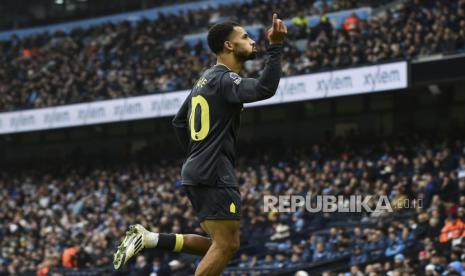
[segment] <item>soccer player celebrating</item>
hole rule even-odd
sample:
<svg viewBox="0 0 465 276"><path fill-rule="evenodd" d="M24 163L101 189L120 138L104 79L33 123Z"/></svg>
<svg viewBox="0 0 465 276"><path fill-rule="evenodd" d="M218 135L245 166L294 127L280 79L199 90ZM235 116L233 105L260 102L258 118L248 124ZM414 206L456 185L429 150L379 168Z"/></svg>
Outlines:
<svg viewBox="0 0 465 276"><path fill-rule="evenodd" d="M178 138L187 151L187 157L182 168L182 184L197 216L200 220L202 229L208 234L210 238L189 234L171 234L150 232L140 225L132 225L114 256L114 268L118 269L144 248L155 248L204 256L197 269L195 275L210 276L219 276L240 245L240 233L241 199L234 171L235 147L243 104L263 100L271 97L276 93L281 75L281 66L282 46L287 34L287 29L282 20L278 19L277 14L273 14L272 28L268 30L267 35L270 44L267 50L267 61L261 76L257 79L246 78L242 79L238 74L246 61L254 58L257 52L255 44L243 27L233 22L220 23L213 26L208 33L208 45L217 57L217 63L203 73L196 83L175 117L173 122Z"/></svg>

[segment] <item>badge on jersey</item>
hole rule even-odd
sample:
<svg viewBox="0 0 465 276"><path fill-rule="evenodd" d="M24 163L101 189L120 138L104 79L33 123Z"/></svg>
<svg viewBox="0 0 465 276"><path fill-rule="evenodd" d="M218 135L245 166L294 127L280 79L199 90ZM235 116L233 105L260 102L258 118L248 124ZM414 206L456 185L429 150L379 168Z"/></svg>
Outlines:
<svg viewBox="0 0 465 276"><path fill-rule="evenodd" d="M232 72L229 75L230 77L236 85L239 85L242 80L240 76L236 73Z"/></svg>
<svg viewBox="0 0 465 276"><path fill-rule="evenodd" d="M206 78L202 77L196 82L196 83L194 87L197 88L203 88L208 81Z"/></svg>

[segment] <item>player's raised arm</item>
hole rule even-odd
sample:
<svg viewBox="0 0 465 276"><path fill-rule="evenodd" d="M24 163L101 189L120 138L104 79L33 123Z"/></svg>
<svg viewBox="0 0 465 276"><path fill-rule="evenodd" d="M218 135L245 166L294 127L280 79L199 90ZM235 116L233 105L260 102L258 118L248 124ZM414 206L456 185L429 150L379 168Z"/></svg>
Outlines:
<svg viewBox="0 0 465 276"><path fill-rule="evenodd" d="M281 70L282 45L287 35L287 29L283 21L278 18L277 14L273 14L273 18L272 27L267 31L267 35L270 45L267 50L266 55L267 60L262 75L257 79L247 78L241 79L238 74L232 72L224 75L222 78L222 89L226 99L230 102L237 103L245 103L263 100L271 97L275 94L278 87L282 69Z"/></svg>

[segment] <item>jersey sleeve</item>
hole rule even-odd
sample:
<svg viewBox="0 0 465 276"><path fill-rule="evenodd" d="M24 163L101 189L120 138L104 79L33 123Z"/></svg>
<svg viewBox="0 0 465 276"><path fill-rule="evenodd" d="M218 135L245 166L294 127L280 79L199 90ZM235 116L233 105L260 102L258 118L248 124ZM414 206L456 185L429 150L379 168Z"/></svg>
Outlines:
<svg viewBox="0 0 465 276"><path fill-rule="evenodd" d="M191 94L189 94L183 103L181 107L173 119L172 122L177 138L183 150L187 150L188 145L189 141L188 132L188 121L187 123L188 107L189 102L191 99Z"/></svg>
<svg viewBox="0 0 465 276"><path fill-rule="evenodd" d="M267 59L264 70L258 79L248 78L242 78L237 74L233 72L228 72L223 75L221 79L221 89L223 97L230 103L248 103L263 100L271 97L276 93L279 83L281 75L281 68L282 44L273 44L268 47L267 52Z"/></svg>

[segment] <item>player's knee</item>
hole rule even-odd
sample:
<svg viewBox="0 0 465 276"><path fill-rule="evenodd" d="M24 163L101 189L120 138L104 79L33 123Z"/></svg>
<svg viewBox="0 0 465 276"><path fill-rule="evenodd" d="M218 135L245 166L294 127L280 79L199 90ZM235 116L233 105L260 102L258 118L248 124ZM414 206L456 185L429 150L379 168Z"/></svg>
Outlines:
<svg viewBox="0 0 465 276"><path fill-rule="evenodd" d="M238 251L240 247L239 243L237 243L232 241L226 244L224 244L218 245L218 246L223 253L223 254L231 256L235 254Z"/></svg>
<svg viewBox="0 0 465 276"><path fill-rule="evenodd" d="M237 238L235 234L235 236L231 237L228 239L223 239L214 241L215 245L218 247L227 254L232 255L238 251L240 247L240 239L238 235L237 234Z"/></svg>
<svg viewBox="0 0 465 276"><path fill-rule="evenodd" d="M230 252L235 253L239 250L240 246L240 238L238 234L236 237L235 235L235 237L231 239L229 247Z"/></svg>
<svg viewBox="0 0 465 276"><path fill-rule="evenodd" d="M239 250L240 246L240 238L235 238L231 240L230 244L230 248L229 248L231 253L233 254L237 252Z"/></svg>

